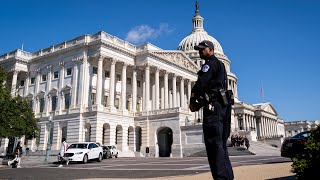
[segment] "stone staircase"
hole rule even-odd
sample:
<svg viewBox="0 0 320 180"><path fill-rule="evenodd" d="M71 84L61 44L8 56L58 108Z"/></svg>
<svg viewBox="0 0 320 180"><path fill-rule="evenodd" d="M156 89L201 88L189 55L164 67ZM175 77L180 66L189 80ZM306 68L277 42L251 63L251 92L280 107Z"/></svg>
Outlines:
<svg viewBox="0 0 320 180"><path fill-rule="evenodd" d="M268 144L262 142L256 141L250 141L250 144L249 151L255 154L255 155L264 156L280 156L280 148L274 147Z"/></svg>

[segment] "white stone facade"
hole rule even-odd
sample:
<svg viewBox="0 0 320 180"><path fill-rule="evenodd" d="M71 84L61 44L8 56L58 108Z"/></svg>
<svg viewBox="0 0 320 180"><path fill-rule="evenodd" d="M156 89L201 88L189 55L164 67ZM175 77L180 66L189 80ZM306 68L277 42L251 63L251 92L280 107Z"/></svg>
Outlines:
<svg viewBox="0 0 320 180"><path fill-rule="evenodd" d="M240 101L237 88L237 76L229 70L231 62L223 52L221 45L212 37L206 34L203 28L203 18L197 13L192 21L194 25L192 36L185 38L176 50L163 50L149 43L136 46L104 32L86 35L51 46L32 53L18 50L0 56L0 66L9 72L7 86L11 88L12 95L19 95L29 99L36 117L39 121L40 136L36 139L25 141L22 137L23 144L34 150L45 151L49 134L49 115L53 117L51 125L50 143L53 151L58 150L63 137L69 143L87 141L92 141L107 145L116 145L121 152L129 156L134 155L136 151L143 155L182 157L204 147L202 129L202 111L191 113L188 108L192 85L197 79L197 72L203 62L199 57L198 52L189 47L199 44L201 38L212 40L213 39L218 48L214 55L225 64L228 75L229 89L233 90L236 102L232 112L232 132L245 131L249 132L254 131L258 139L276 137L284 134L283 121L278 118L275 110L270 103L251 105ZM4 151L8 143L8 139L1 138L0 153Z"/></svg>
<svg viewBox="0 0 320 180"><path fill-rule="evenodd" d="M290 137L295 135L301 132L314 129L318 126L320 125L320 120L314 121L309 121L303 120L305 121L298 121L286 122L284 123L285 129L285 137Z"/></svg>

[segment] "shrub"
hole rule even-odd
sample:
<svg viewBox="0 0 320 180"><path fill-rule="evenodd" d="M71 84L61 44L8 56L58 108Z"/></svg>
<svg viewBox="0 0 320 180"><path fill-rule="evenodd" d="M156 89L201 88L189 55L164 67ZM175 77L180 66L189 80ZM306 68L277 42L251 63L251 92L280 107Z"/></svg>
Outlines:
<svg viewBox="0 0 320 180"><path fill-rule="evenodd" d="M296 179L313 179L313 177L317 177L319 173L320 167L320 126L319 126L314 130L313 130L305 145L304 149L301 154L296 157L293 158L292 170L296 177Z"/></svg>

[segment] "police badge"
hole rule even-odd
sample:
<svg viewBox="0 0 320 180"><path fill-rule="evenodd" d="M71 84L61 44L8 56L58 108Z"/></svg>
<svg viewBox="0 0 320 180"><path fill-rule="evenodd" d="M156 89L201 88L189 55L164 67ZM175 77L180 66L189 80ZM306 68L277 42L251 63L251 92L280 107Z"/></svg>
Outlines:
<svg viewBox="0 0 320 180"><path fill-rule="evenodd" d="M209 68L210 68L209 65L206 64L202 66L202 71L204 72L208 72Z"/></svg>

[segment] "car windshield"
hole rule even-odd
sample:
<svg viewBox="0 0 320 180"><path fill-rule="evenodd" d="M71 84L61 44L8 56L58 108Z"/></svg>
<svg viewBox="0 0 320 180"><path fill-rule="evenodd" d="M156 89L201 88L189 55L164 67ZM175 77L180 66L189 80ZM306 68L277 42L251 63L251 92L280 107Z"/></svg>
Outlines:
<svg viewBox="0 0 320 180"><path fill-rule="evenodd" d="M304 131L306 132L302 132L297 134L292 137L294 138L305 138L310 136L311 134L311 132L309 131Z"/></svg>
<svg viewBox="0 0 320 180"><path fill-rule="evenodd" d="M67 148L70 149L74 149L78 148L79 149L87 149L87 144L72 144Z"/></svg>

